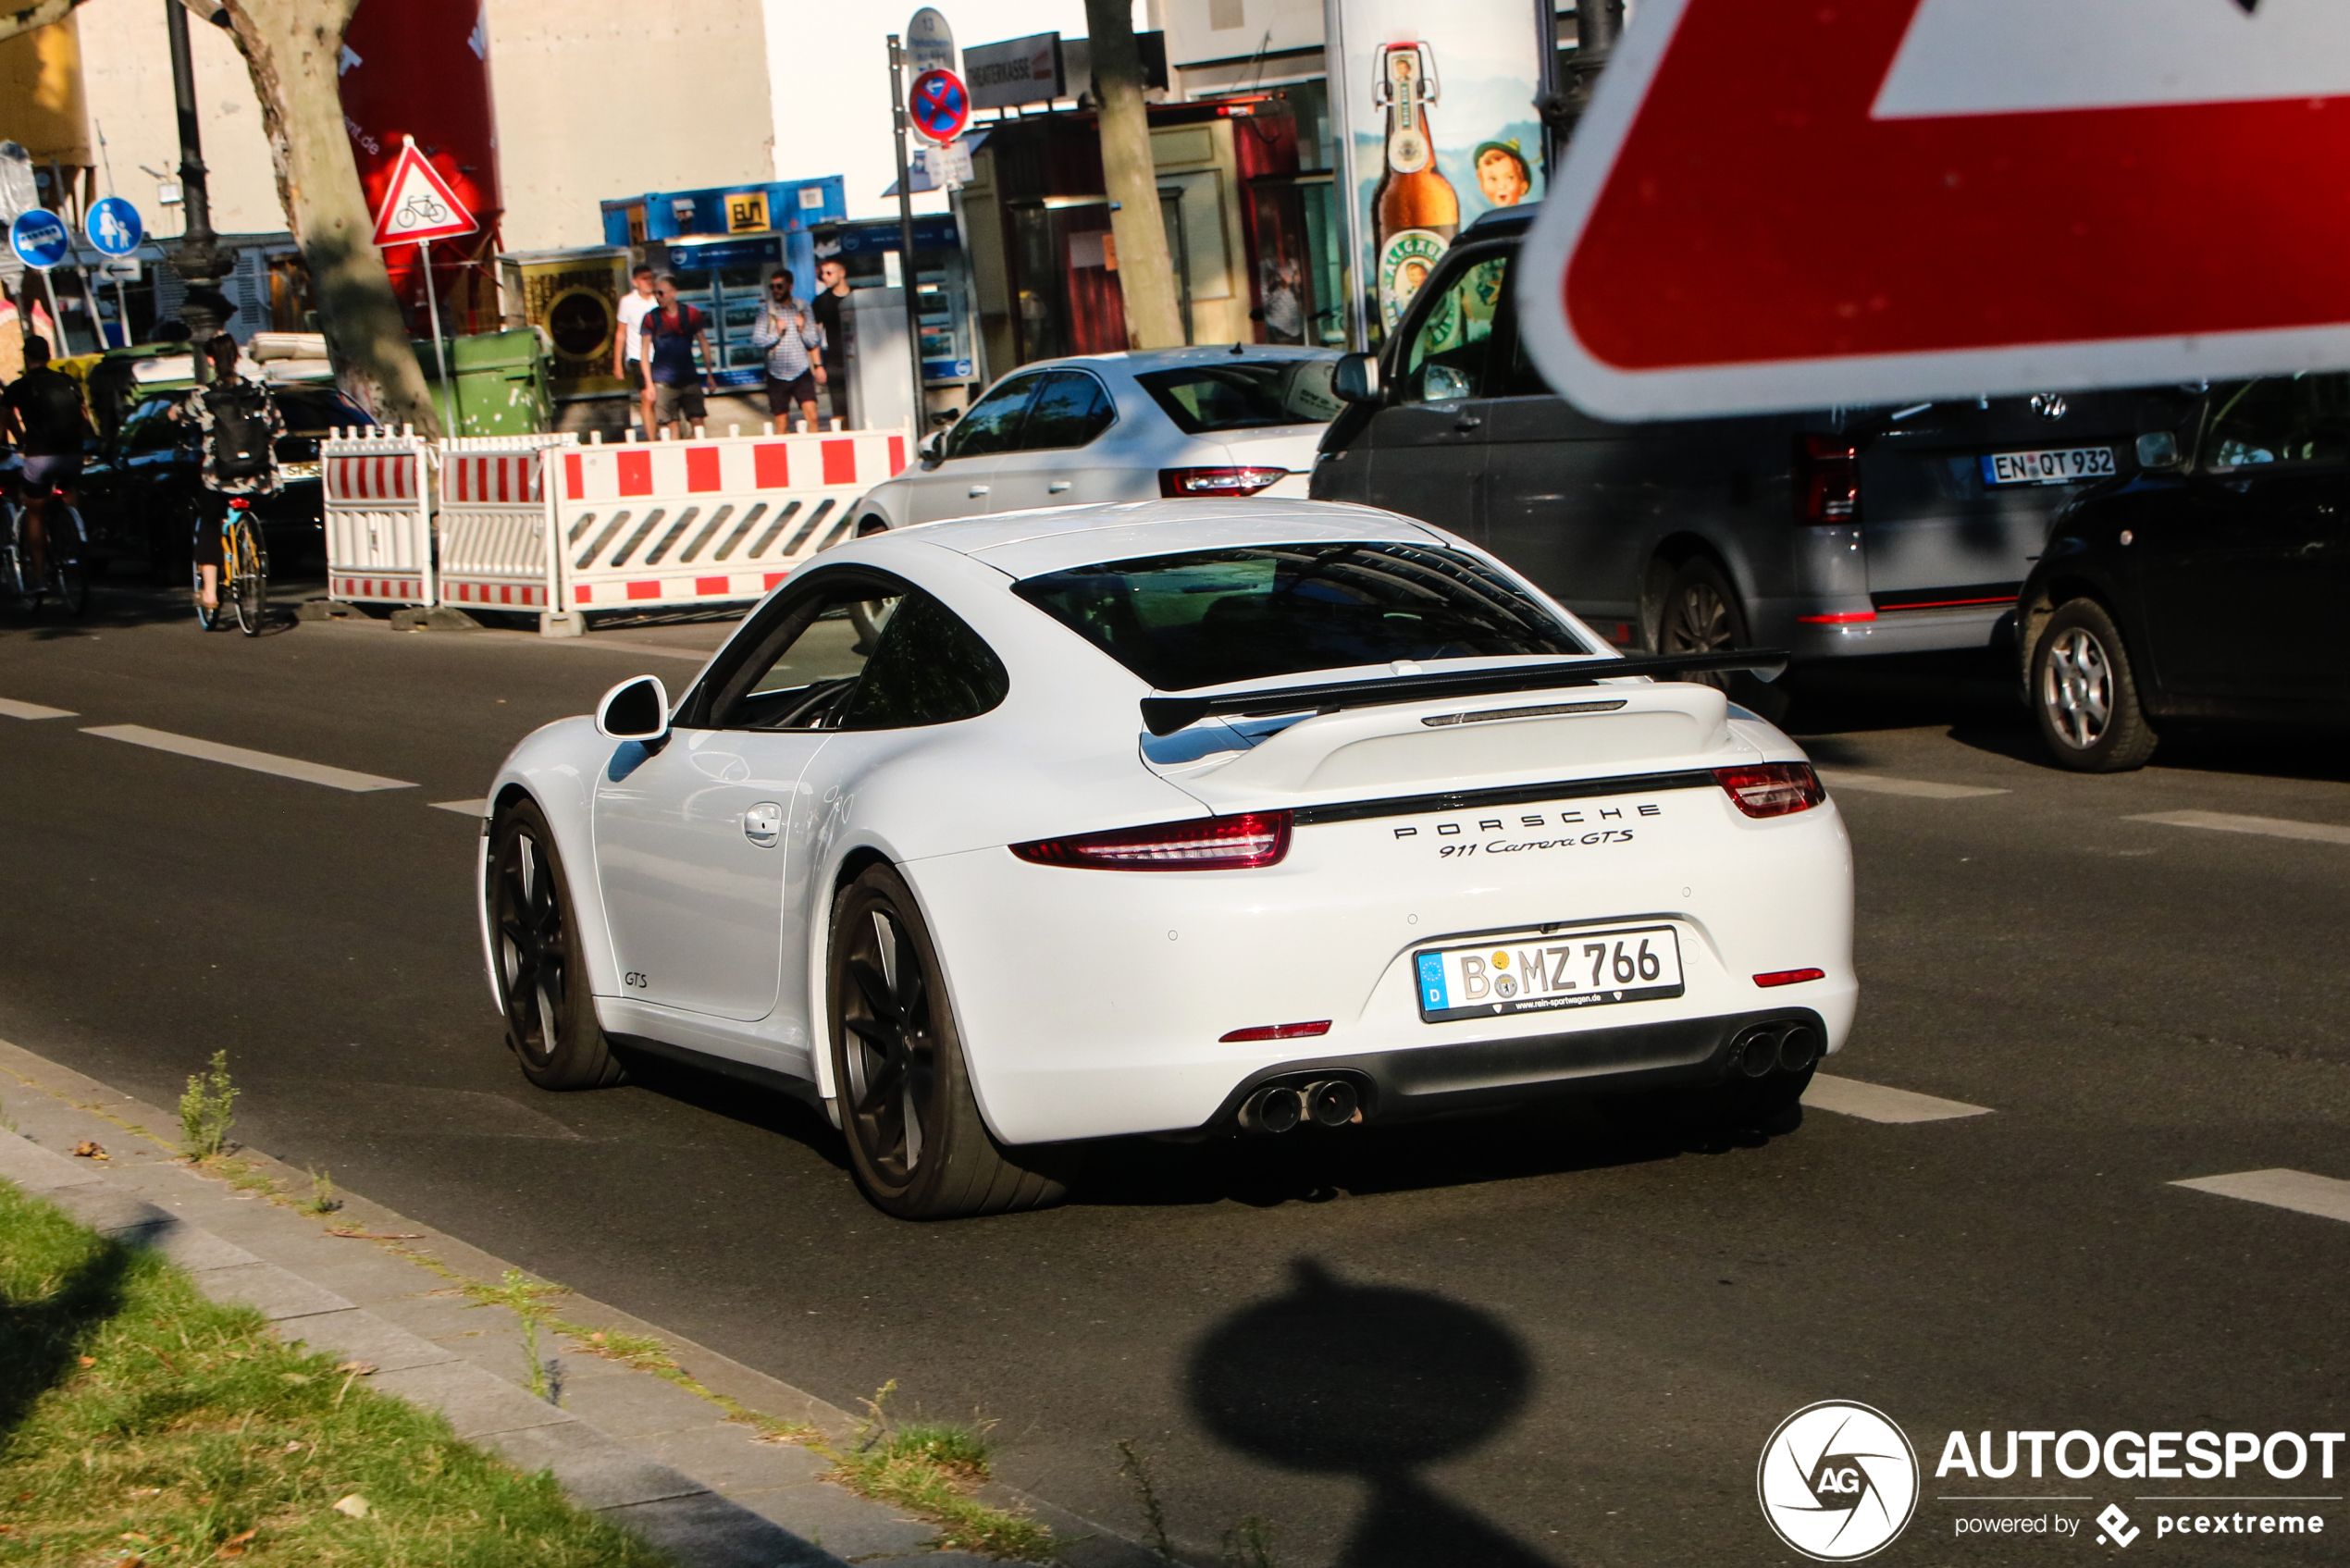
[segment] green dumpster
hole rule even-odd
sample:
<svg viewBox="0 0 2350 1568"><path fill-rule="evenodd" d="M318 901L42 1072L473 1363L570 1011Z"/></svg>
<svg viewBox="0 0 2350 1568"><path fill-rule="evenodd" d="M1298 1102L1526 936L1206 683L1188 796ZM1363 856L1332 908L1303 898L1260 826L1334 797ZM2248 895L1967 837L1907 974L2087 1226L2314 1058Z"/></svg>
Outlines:
<svg viewBox="0 0 2350 1568"><path fill-rule="evenodd" d="M542 432L552 427L552 405L547 370L548 346L537 327L521 327L448 340L447 350L456 393L456 436L517 435ZM425 340L413 345L436 405L447 419L433 343Z"/></svg>

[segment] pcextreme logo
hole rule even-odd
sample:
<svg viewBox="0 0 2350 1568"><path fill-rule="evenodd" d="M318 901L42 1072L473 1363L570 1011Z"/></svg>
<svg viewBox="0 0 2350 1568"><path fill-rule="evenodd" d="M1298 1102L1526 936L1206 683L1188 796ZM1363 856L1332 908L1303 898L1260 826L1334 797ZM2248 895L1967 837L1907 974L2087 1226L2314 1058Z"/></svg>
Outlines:
<svg viewBox="0 0 2350 1568"><path fill-rule="evenodd" d="M1765 1519L1786 1545L1815 1562L1844 1562L1867 1558L1893 1541L1909 1523L1918 1502L1920 1465L1914 1450L1898 1424L1872 1406L1829 1400L1805 1407L1780 1423L1764 1446L1757 1474L1758 1495Z"/></svg>

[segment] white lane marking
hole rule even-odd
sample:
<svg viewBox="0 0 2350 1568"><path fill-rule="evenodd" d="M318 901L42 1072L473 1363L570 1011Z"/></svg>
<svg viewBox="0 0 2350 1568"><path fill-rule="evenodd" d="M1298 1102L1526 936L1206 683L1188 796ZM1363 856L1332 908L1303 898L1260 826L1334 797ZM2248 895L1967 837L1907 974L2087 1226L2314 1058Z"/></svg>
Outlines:
<svg viewBox="0 0 2350 1568"><path fill-rule="evenodd" d="M1882 1123L1901 1124L1948 1119L1990 1114L1990 1108L1816 1072L1802 1096L1803 1105Z"/></svg>
<svg viewBox="0 0 2350 1568"><path fill-rule="evenodd" d="M489 802L486 798L478 799L456 800L430 803L435 809L476 818L484 817L489 814Z"/></svg>
<svg viewBox="0 0 2350 1568"><path fill-rule="evenodd" d="M2272 1168L2174 1181L2172 1185L2350 1223L2350 1182L2287 1168Z"/></svg>
<svg viewBox="0 0 2350 1568"><path fill-rule="evenodd" d="M0 698L0 715L22 720L32 721L76 716L73 711Z"/></svg>
<svg viewBox="0 0 2350 1568"><path fill-rule="evenodd" d="M2350 844L2350 827L2279 819L2195 810L2183 810L2132 816L2124 820L2194 828L2338 844Z"/></svg>
<svg viewBox="0 0 2350 1568"><path fill-rule="evenodd" d="M229 746L135 725L86 727L82 733L177 754L353 792L364 792L416 787L413 784L254 750Z"/></svg>
<svg viewBox="0 0 2350 1568"><path fill-rule="evenodd" d="M2010 794L2005 789L1889 777L1860 772L1820 769L1817 775L1832 790L1844 789L1936 799L1954 799Z"/></svg>

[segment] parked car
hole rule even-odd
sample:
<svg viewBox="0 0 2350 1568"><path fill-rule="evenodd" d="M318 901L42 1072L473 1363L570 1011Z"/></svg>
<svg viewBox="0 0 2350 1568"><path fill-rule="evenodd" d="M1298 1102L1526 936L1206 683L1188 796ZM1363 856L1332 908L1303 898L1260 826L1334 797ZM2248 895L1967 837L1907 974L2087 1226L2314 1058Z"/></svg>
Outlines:
<svg viewBox="0 0 2350 1568"><path fill-rule="evenodd" d="M2025 690L2051 754L2061 766L2091 772L2137 768L2153 754L2159 728L2170 720L2275 721L2335 727L2350 721L2350 666L2331 628L2350 588L2350 374L2313 374L2219 384L2195 394L2180 424L2139 438L2135 475L2088 490L2063 512L2019 598Z"/></svg>
<svg viewBox="0 0 2350 1568"><path fill-rule="evenodd" d="M520 1070L550 1090L616 1082L626 1049L692 1059L826 1105L844 1130L855 1179L886 1213L926 1218L1034 1207L1062 1191L1073 1141L1156 1132L1285 1134L1306 1119L1335 1130L1574 1094L1651 1090L1738 1120L1783 1117L1853 1019L1851 868L1845 829L1799 747L1705 685L1647 679L1521 577L1458 537L1390 513L1288 501L1203 500L1088 506L942 524L851 539L789 574L674 706L650 675L614 686L595 716L559 721L525 739L489 781L478 895L486 960Z"/></svg>
<svg viewBox="0 0 2350 1568"><path fill-rule="evenodd" d="M1237 344L1225 347L1111 353L1038 362L999 379L948 428L926 440L914 465L867 493L853 507L860 533L950 518L1090 502L1219 496L1304 497L1321 428L1342 406L1330 389L1335 353L1315 349Z"/></svg>
<svg viewBox="0 0 2350 1568"><path fill-rule="evenodd" d="M1522 206L1480 217L1448 253L1378 357L1349 356L1335 383L1352 405L1328 426L1310 489L1316 499L1363 501L1426 519L1477 541L1529 575L1617 644L1667 651L1752 645L1791 648L1799 659L1987 647L2011 622L2015 595L2059 504L2089 484L2134 472L2146 394L2052 394L1772 416L1616 424L1588 416L1552 392L1518 342L1511 266L1532 216Z"/></svg>
<svg viewBox="0 0 2350 1568"><path fill-rule="evenodd" d="M80 505L99 554L143 556L155 580L169 584L186 581L199 481L198 435L192 423L168 416L192 392L185 387L161 390L139 402L112 438L96 443L84 468ZM272 388L287 428L276 449L283 482L277 493L255 500L254 512L266 533L272 557L288 568L324 549L323 496L319 459L320 444L333 429L376 423L358 404L330 387L303 385Z"/></svg>

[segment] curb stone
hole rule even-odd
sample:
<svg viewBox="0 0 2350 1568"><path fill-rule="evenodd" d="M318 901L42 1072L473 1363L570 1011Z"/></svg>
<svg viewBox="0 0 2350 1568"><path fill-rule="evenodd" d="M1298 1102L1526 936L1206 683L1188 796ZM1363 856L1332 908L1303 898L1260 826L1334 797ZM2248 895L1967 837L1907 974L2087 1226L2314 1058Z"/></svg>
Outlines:
<svg viewBox="0 0 2350 1568"><path fill-rule="evenodd" d="M0 1099L17 1129L0 1131L0 1175L117 1240L155 1249L189 1272L209 1297L256 1306L290 1341L375 1366L372 1386L447 1415L456 1432L526 1471L548 1469L575 1503L640 1535L686 1568L845 1568L847 1562L983 1563L987 1558L933 1549L934 1525L821 1478L827 1462L803 1446L764 1438L705 1398L652 1373L572 1349L551 1332L541 1340L559 1403L531 1394L519 1320L507 1307L469 1302L456 1281L496 1283L512 1265L347 1191L330 1221L356 1237L329 1235L326 1221L271 1203L179 1162L164 1135L177 1117L0 1040ZM749 1410L843 1440L859 1423L838 1407L592 1299L566 1293L562 1315L593 1329L658 1338L701 1385ZM1162 1560L1087 1519L992 1483L988 1500L1025 1510L1054 1530L1068 1568L1149 1568ZM304 1191L307 1175L247 1149L237 1158L289 1193ZM87 1139L105 1147L105 1162L61 1154Z"/></svg>

